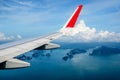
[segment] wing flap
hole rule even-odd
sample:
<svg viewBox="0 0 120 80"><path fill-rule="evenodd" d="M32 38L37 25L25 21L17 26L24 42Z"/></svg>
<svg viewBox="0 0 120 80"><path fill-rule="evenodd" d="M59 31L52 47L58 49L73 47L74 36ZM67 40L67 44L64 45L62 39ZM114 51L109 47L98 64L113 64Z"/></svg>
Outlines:
<svg viewBox="0 0 120 80"><path fill-rule="evenodd" d="M55 49L60 47L60 45L52 43L49 43L45 44L40 47L36 48L36 50L44 50Z"/></svg>
<svg viewBox="0 0 120 80"><path fill-rule="evenodd" d="M0 64L0 69L10 69L13 68L11 69L16 68L21 68L30 66L30 63L26 62L16 59L10 59Z"/></svg>

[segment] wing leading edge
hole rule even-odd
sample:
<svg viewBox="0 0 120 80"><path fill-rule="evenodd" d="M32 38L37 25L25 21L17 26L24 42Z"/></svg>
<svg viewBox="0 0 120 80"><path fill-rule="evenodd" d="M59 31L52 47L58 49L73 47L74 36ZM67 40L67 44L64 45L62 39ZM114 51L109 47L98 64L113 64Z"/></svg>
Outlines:
<svg viewBox="0 0 120 80"><path fill-rule="evenodd" d="M19 55L29 51L37 48L42 49L52 49L60 47L60 46L56 44L50 43L51 41L56 39L63 35L64 31L69 28L74 28L74 26L81 10L82 9L82 5L79 6L78 6L74 13L72 15L67 22L60 31L57 32L44 37L40 37L24 41L12 43L7 45L8 46L4 46L7 44L3 45L0 45L0 69L7 69L16 68L20 68L30 66L30 64L26 62L24 62L13 58Z"/></svg>

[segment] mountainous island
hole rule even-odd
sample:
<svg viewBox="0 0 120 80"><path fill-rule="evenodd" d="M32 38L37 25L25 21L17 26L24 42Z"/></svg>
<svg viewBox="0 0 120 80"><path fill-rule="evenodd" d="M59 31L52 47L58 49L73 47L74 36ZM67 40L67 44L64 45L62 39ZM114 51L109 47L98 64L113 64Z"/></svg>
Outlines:
<svg viewBox="0 0 120 80"><path fill-rule="evenodd" d="M92 55L98 56L107 55L120 54L120 49L119 48L111 47L104 46L100 46L100 47L93 49L93 51L89 54Z"/></svg>

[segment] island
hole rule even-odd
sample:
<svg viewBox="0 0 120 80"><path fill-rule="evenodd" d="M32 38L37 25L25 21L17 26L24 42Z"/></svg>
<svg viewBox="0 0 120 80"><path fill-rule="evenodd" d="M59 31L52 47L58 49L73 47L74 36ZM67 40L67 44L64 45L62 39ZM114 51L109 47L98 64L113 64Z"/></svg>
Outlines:
<svg viewBox="0 0 120 80"><path fill-rule="evenodd" d="M102 55L107 55L120 54L120 49L119 48L111 47L104 46L100 46L100 47L93 49L93 51L88 55L93 55L97 56Z"/></svg>
<svg viewBox="0 0 120 80"><path fill-rule="evenodd" d="M73 49L71 50L67 53L66 54L62 59L65 61L68 61L66 60L71 59L75 56L73 55L84 53L88 52L87 51L83 49L75 48L77 49Z"/></svg>

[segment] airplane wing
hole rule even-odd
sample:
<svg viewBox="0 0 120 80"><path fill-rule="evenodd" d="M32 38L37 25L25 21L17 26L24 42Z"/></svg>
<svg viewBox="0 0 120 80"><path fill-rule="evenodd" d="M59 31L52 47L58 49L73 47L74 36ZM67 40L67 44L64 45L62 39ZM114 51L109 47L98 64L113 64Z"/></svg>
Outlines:
<svg viewBox="0 0 120 80"><path fill-rule="evenodd" d="M56 39L61 36L65 34L63 33L68 30L66 29L70 29L74 28L74 26L81 10L82 9L82 5L78 6L76 10L74 12L70 18L63 27L63 28L55 33L42 37L35 38L22 41L9 43L8 44L0 45L0 69L7 69L16 68L20 68L30 66L30 63L22 61L21 60L15 59L15 57L26 52L39 48L40 49L52 49L60 47L58 44L51 43L51 41Z"/></svg>

